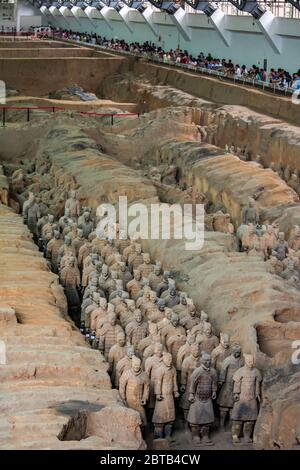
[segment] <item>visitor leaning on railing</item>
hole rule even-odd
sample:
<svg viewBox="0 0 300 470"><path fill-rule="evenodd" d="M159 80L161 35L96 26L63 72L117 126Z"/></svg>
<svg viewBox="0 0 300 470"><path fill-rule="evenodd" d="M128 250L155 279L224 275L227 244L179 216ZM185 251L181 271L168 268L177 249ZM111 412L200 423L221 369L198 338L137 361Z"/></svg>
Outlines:
<svg viewBox="0 0 300 470"><path fill-rule="evenodd" d="M209 53L206 57L202 51L196 58L186 50L174 49L165 52L162 47L148 41L142 44L136 42L129 44L123 40L115 39L107 39L96 34L82 33L58 29L54 35L59 35L64 39L87 43L116 51L121 53L134 55L145 58L152 61L174 66L191 69L198 72L217 76L221 79L228 79L255 86L263 87L263 89L270 88L274 91L281 91L291 93L296 89L300 89L300 69L292 75L287 71L280 68L276 70L272 68L268 74L266 68L260 68L254 64L251 68L247 69L246 65L235 64L230 60L215 58Z"/></svg>

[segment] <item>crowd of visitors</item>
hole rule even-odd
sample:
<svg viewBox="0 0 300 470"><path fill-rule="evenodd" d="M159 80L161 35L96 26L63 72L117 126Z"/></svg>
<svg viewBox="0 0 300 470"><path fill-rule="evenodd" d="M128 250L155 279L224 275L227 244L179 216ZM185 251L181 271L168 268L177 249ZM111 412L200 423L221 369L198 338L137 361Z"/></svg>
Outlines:
<svg viewBox="0 0 300 470"><path fill-rule="evenodd" d="M220 72L227 77L243 78L272 84L284 89L289 88L300 89L300 69L296 72L292 74L281 68L275 69L271 68L269 72L265 69L254 64L250 67L243 65L235 64L230 60L216 58L210 53L206 55L202 52L195 56L184 50L178 48L167 51L151 42L147 41L142 44L135 42L128 44L124 40L116 39L108 39L95 34L82 33L64 30L59 32L63 38L79 41L102 46L119 51L148 56L153 59L157 59L167 63L182 64L191 66Z"/></svg>

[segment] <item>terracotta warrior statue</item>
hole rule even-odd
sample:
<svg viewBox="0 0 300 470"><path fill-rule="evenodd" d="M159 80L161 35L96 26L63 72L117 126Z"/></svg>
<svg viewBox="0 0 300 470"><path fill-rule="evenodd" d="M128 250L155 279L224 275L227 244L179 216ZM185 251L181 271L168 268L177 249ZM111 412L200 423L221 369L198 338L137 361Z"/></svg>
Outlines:
<svg viewBox="0 0 300 470"><path fill-rule="evenodd" d="M119 392L122 399L125 405L132 409L136 410L140 415L142 422L142 427L146 426L147 422L145 410L145 406L149 397L150 381L148 375L142 370L142 366L141 361L137 356L133 356L132 360L132 364L131 368L123 372L120 378L119 385Z"/></svg>
<svg viewBox="0 0 300 470"><path fill-rule="evenodd" d="M58 265L59 253L62 246L64 242L60 236L60 232L58 230L54 230L53 236L52 237L47 244L46 251L46 257L51 260L51 264L53 272L57 274L59 266Z"/></svg>
<svg viewBox="0 0 300 470"><path fill-rule="evenodd" d="M164 353L161 366L158 367L155 373L155 377L154 392L156 396L155 406L152 420L154 427L154 437L155 439L164 437L170 440L174 423L175 419L175 407L174 398L178 398L179 396L177 384L177 377L176 370L172 364L172 357L170 353Z"/></svg>
<svg viewBox="0 0 300 470"><path fill-rule="evenodd" d="M152 322L148 322L148 335L142 339L139 343L137 347L138 356L144 358L145 363L145 359L153 355L154 351L154 346L155 344L160 342L160 334L158 333L157 324ZM144 354L145 350L150 347L151 349L145 358Z"/></svg>
<svg viewBox="0 0 300 470"><path fill-rule="evenodd" d="M298 274L295 268L295 264L293 259L289 258L287 258L287 264L285 268L281 273L280 276L284 279L289 280L293 277L298 275Z"/></svg>
<svg viewBox="0 0 300 470"><path fill-rule="evenodd" d="M161 297L162 294L169 289L169 279L170 273L167 271L166 270L163 274L163 278L161 282L158 285L156 289L157 295L157 297Z"/></svg>
<svg viewBox="0 0 300 470"><path fill-rule="evenodd" d="M265 258L265 260L270 258L271 255L275 245L276 245L277 241L277 240L274 228L272 225L268 225L266 231L263 235L261 241L261 246L263 250Z"/></svg>
<svg viewBox="0 0 300 470"><path fill-rule="evenodd" d="M128 266L131 271L132 272L137 269L139 269L140 265L142 265L144 260L143 257L141 244L137 243L135 245L135 251L131 254L130 255L128 259Z"/></svg>
<svg viewBox="0 0 300 470"><path fill-rule="evenodd" d="M219 341L217 337L218 336L213 335L211 323L207 323L204 328L203 335L197 336L196 341L200 343L201 352L205 351L206 353L211 354L214 349L219 345Z"/></svg>
<svg viewBox="0 0 300 470"><path fill-rule="evenodd" d="M154 266L151 262L150 254L148 253L144 253L143 256L143 263L139 265L139 268L138 268L141 272L142 277L144 278L148 278L150 274L154 271Z"/></svg>
<svg viewBox="0 0 300 470"><path fill-rule="evenodd" d="M250 224L256 225L259 221L259 214L255 206L255 202L253 198L249 197L247 205L243 208L242 213L242 223L245 224Z"/></svg>
<svg viewBox="0 0 300 470"><path fill-rule="evenodd" d="M144 285L142 289L139 294L139 296L136 301L136 307L140 309L143 313L146 305L150 300L150 296L151 290L149 286L150 285L144 284L145 280L145 278L143 278L143 283Z"/></svg>
<svg viewBox="0 0 300 470"><path fill-rule="evenodd" d="M126 263L122 261L122 262L119 263L118 275L118 279L121 279L123 283L123 288L126 289L126 287L129 281L130 281L134 278L133 277L128 268L126 265Z"/></svg>
<svg viewBox="0 0 300 470"><path fill-rule="evenodd" d="M95 271L96 262L99 261L99 255L94 253L92 253L85 259L89 258L89 262L84 263L84 266L82 270L82 283L81 283L84 288L88 285L89 278L90 272L91 274L94 270ZM99 275L99 273L96 274ZM101 266L102 268L102 263Z"/></svg>
<svg viewBox="0 0 300 470"><path fill-rule="evenodd" d="M84 238L88 238L91 233L93 230L94 225L92 219L91 221L91 217L90 212L86 211L83 215L83 221L78 227L82 229Z"/></svg>
<svg viewBox="0 0 300 470"><path fill-rule="evenodd" d="M133 313L135 309L135 303L132 299L124 298L115 306L115 311L118 317L120 323L123 328L125 328L128 323L133 320Z"/></svg>
<svg viewBox="0 0 300 470"><path fill-rule="evenodd" d="M191 377L194 370L200 366L200 349L199 344L195 343L190 346L190 353L183 361L181 366L180 385L180 391L182 395L180 402L180 408L182 408L183 412L184 419L187 420L188 413L190 406L189 398L191 381Z"/></svg>
<svg viewBox="0 0 300 470"><path fill-rule="evenodd" d="M143 311L148 321L152 322L156 322L162 319L162 315L158 307L157 297L155 292L150 290L149 295L149 300L143 306Z"/></svg>
<svg viewBox="0 0 300 470"><path fill-rule="evenodd" d="M230 214L226 213L225 215L222 211L217 211L213 216L213 229L216 231L224 233L233 234L234 232L234 227L230 219Z"/></svg>
<svg viewBox="0 0 300 470"><path fill-rule="evenodd" d="M71 239L68 235L64 237L64 243L61 247L59 253L58 262L59 270L63 269L66 264L68 259L71 257L73 257L75 261L75 265L77 266L77 260L74 249L71 242Z"/></svg>
<svg viewBox="0 0 300 470"><path fill-rule="evenodd" d="M103 264L101 269L101 273L99 276L99 286L103 291L107 296L108 294L108 283L111 277L111 274L107 265L105 264Z"/></svg>
<svg viewBox="0 0 300 470"><path fill-rule="evenodd" d="M48 214L44 214L46 215L41 216L38 221L37 224L37 233L38 237L41 237L43 227L48 223Z"/></svg>
<svg viewBox="0 0 300 470"><path fill-rule="evenodd" d="M109 368L108 370L110 374L112 384L116 387L116 370L118 362L126 355L126 345L125 336L122 332L117 335L117 340L116 344L112 346L109 352L108 356L108 360Z"/></svg>
<svg viewBox="0 0 300 470"><path fill-rule="evenodd" d="M172 336L181 336L181 335L185 336L185 329L181 326L179 324L179 316L173 313L171 315L170 322L166 326L162 328L161 333L161 340L162 344L166 346L168 339Z"/></svg>
<svg viewBox="0 0 300 470"><path fill-rule="evenodd" d="M196 336L198 335L202 335L204 331L205 326L208 324L209 324L209 317L207 313L202 310L201 309L200 316L200 321L197 325L192 328L191 333Z"/></svg>
<svg viewBox="0 0 300 470"><path fill-rule="evenodd" d="M187 294L184 292L179 292L180 300L180 302L176 305L173 308L174 313L178 314L180 320L185 317L189 314L189 310L188 299Z"/></svg>
<svg viewBox="0 0 300 470"><path fill-rule="evenodd" d="M157 289L159 285L162 281L163 279L163 275L162 271L161 264L160 262L156 262L156 263L153 270L149 275L149 285L153 291L155 291L157 294Z"/></svg>
<svg viewBox="0 0 300 470"><path fill-rule="evenodd" d="M78 251L78 266L82 269L83 269L84 261L87 256L92 252L92 244L87 240L85 240L83 244L80 247Z"/></svg>
<svg viewBox="0 0 300 470"><path fill-rule="evenodd" d="M123 358L119 360L116 366L115 383L116 388L119 388L119 382L121 375L122 377L123 372L131 368L131 361L134 355L134 350L132 346L131 345L127 345L125 350L126 354Z"/></svg>
<svg viewBox="0 0 300 470"><path fill-rule="evenodd" d="M276 256L279 261L283 261L286 257L288 254L289 249L288 244L285 240L285 236L284 232L279 232L278 236L278 240L275 246L273 251L276 253Z"/></svg>
<svg viewBox="0 0 300 470"><path fill-rule="evenodd" d="M187 418L192 434L192 438L195 444L200 443L202 437L202 443L206 445L212 444L209 435L210 428L214 421L214 413L212 400L216 399L217 385L217 372L211 366L211 360L210 355L206 353L201 353L201 363L200 367L196 368L192 374L190 381L189 397L190 407Z"/></svg>
<svg viewBox="0 0 300 470"><path fill-rule="evenodd" d="M184 317L180 319L180 325L184 327L186 330L190 330L201 322L200 321L199 317L195 314L197 313L195 305L191 304L188 307L188 314L184 316Z"/></svg>
<svg viewBox="0 0 300 470"><path fill-rule="evenodd" d="M135 252L135 248L136 242L135 240L130 240L129 245L126 246L123 250L122 255L125 262L128 262L129 256Z"/></svg>
<svg viewBox="0 0 300 470"><path fill-rule="evenodd" d="M93 303L93 293L97 291L97 287L93 285L91 285L89 289L89 293L86 297L82 299L81 307L80 326L82 333L84 333L85 325L85 309L90 305Z"/></svg>
<svg viewBox="0 0 300 470"><path fill-rule="evenodd" d="M80 274L78 269L75 263L75 258L72 256L70 256L66 265L60 272L60 281L65 290L66 295L68 303L68 307L70 310L74 321L79 321L79 317L77 320L77 316L80 303L78 292L80 288Z"/></svg>
<svg viewBox="0 0 300 470"><path fill-rule="evenodd" d="M180 377L182 366L182 364L185 358L189 356L191 352L191 347L195 342L195 335L194 335L189 331L187 334L185 344L180 347L177 354L176 369L178 373L178 377L180 381Z"/></svg>
<svg viewBox="0 0 300 470"><path fill-rule="evenodd" d="M220 415L220 426L221 430L225 430L225 423L227 415L231 418L231 412L234 404L233 391L233 384L234 386L233 377L234 373L244 365L243 359L241 357L241 347L238 345L234 345L232 349L231 355L225 358L221 366L219 373L218 383L220 388L217 400L217 403L219 407Z"/></svg>
<svg viewBox="0 0 300 470"><path fill-rule="evenodd" d="M166 344L166 348L168 352L172 355L172 359L174 367L176 367L177 359L177 355L179 350L186 342L186 336L184 335L173 335L168 338Z"/></svg>
<svg viewBox="0 0 300 470"><path fill-rule="evenodd" d="M232 413L232 438L234 443L240 442L241 433L243 432L245 440L248 443L252 442L252 434L258 413L258 404L261 399L261 385L262 377L258 369L254 367L254 360L253 355L245 354L244 357L245 361L245 365L236 371L233 376L233 380L234 384L233 389L233 393L234 403Z"/></svg>
<svg viewBox="0 0 300 470"><path fill-rule="evenodd" d="M66 202L65 205L65 209L68 208L70 212L70 217L75 220L80 216L81 208L80 202L79 201L76 197L76 191L71 189L69 197Z"/></svg>
<svg viewBox="0 0 300 470"><path fill-rule="evenodd" d="M115 241L115 245L119 252L122 254L126 247L127 247L130 245L130 241L125 231L121 229L119 233L119 238Z"/></svg>
<svg viewBox="0 0 300 470"><path fill-rule="evenodd" d="M113 312L108 314L108 320L103 326L100 330L99 335L99 350L103 353L106 360L108 359L108 354L110 349L117 341L117 335L124 332L122 327L116 323L117 319L116 314Z"/></svg>
<svg viewBox="0 0 300 470"><path fill-rule="evenodd" d="M257 235L255 231L255 228L253 224L249 224L247 232L242 236L242 245L243 251L247 251L247 252L251 251L254 247L256 247L259 242L258 236Z"/></svg>
<svg viewBox="0 0 300 470"><path fill-rule="evenodd" d="M39 205L37 201L37 198L32 195L31 197L31 192L26 206L24 202L23 209L23 213L24 221L27 225L30 231L36 236L38 235L37 230L37 223L41 215L40 214L40 210Z"/></svg>
<svg viewBox="0 0 300 470"><path fill-rule="evenodd" d="M169 288L167 292L166 290L163 294L167 294L165 295L166 296L162 295L162 298L164 298L166 305L168 308L172 308L180 302L180 297L176 289L174 281L170 279L169 282Z"/></svg>
<svg viewBox="0 0 300 470"><path fill-rule="evenodd" d="M213 350L211 354L211 363L213 368L217 370L218 374L220 372L223 362L227 356L228 357L231 353L230 342L229 335L225 333L220 333L220 344L215 348Z"/></svg>
<svg viewBox="0 0 300 470"><path fill-rule="evenodd" d="M136 354L138 353L138 346L141 340L147 336L148 332L148 323L144 319L142 314L140 310L136 309L134 312L134 320L127 324L125 329L127 341L133 346Z"/></svg>
<svg viewBox="0 0 300 470"><path fill-rule="evenodd" d="M96 325L96 318L97 320L99 314L98 313L100 309L101 303L103 299L97 291L92 292L92 302L88 305L85 307L84 316L85 328L94 332L95 332L97 328ZM98 312L96 313L93 312Z"/></svg>
<svg viewBox="0 0 300 470"><path fill-rule="evenodd" d="M146 407L153 411L155 404L155 374L157 370L162 363L163 351L163 347L161 343L157 342L153 344L153 355L146 358L145 365L145 371L149 377L150 383L150 387L149 400Z"/></svg>
<svg viewBox="0 0 300 470"><path fill-rule="evenodd" d="M71 227L72 223L73 223L73 219L72 218L71 220L69 208L65 209L64 215L59 219L58 224L60 228L61 232L65 232L64 231L67 227Z"/></svg>
<svg viewBox="0 0 300 470"><path fill-rule="evenodd" d="M127 290L130 296L133 300L137 300L137 299L142 288L142 279L141 274L139 270L134 270L133 275L134 273L134 279L128 282L127 286Z"/></svg>
<svg viewBox="0 0 300 470"><path fill-rule="evenodd" d="M28 220L28 210L29 206L33 204L35 199L34 195L31 191L30 193L29 191L27 200L23 203L22 211L22 215L24 220L24 223L27 224Z"/></svg>
<svg viewBox="0 0 300 470"><path fill-rule="evenodd" d="M91 330L96 332L96 336L98 340L100 336L100 331L105 322L108 320L109 310L108 302L107 302L106 298L102 297L99 297L99 301L97 301L97 305L96 308L92 309L91 313L90 314L90 326ZM85 320L87 326L89 321L89 316L87 308L85 310Z"/></svg>
<svg viewBox="0 0 300 470"><path fill-rule="evenodd" d="M48 219L46 223L43 226L41 230L41 236L46 244L48 243L48 242L51 238L55 227L58 228L58 227L55 223L54 217L52 214L48 214Z"/></svg>
<svg viewBox="0 0 300 470"><path fill-rule="evenodd" d="M129 295L128 292L123 289L123 282L121 279L117 279L116 282L116 290L111 293L109 297L109 301L114 305L118 305L121 299L126 300L124 299L129 299Z"/></svg>
<svg viewBox="0 0 300 470"><path fill-rule="evenodd" d="M83 233L82 229L77 228L77 235L76 237L72 239L72 246L74 247L77 258L79 254L79 249L82 247L85 242L86 241L83 235Z"/></svg>

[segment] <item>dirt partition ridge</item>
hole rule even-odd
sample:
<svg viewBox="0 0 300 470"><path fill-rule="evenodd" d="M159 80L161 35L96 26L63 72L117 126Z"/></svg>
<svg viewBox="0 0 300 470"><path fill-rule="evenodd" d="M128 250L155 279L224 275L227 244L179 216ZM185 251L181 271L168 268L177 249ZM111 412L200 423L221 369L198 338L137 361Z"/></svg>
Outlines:
<svg viewBox="0 0 300 470"><path fill-rule="evenodd" d="M124 76L117 75L104 80L98 91L99 95L119 101L137 101L139 112L147 112L160 109L164 107L189 107L193 109L193 122L203 128L203 138L207 142L218 146L222 148L234 146L246 151L250 158L255 159L259 154L262 164L266 167L270 167L272 163L279 164L284 168L288 165L295 170L300 170L300 127L290 124L281 119L265 115L267 108L257 112L253 111L246 106L232 104L222 105L196 97L197 94L193 90L189 93L168 85L156 84L155 80L151 81L151 77L144 74L138 79L130 73Z"/></svg>
<svg viewBox="0 0 300 470"><path fill-rule="evenodd" d="M171 86L193 95L219 104L238 105L246 106L256 111L261 112L292 123L300 125L300 107L293 103L290 96L288 97L279 96L271 93L262 92L258 89L236 84L219 79L206 76L165 66L155 65L143 60L133 62L133 74L138 75L145 74L148 78L156 84L167 85Z"/></svg>

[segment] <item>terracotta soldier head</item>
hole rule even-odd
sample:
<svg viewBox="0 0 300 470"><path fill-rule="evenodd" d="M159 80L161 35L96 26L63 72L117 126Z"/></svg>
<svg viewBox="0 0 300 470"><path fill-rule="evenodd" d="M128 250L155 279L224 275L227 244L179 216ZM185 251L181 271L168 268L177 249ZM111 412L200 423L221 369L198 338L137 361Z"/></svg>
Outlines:
<svg viewBox="0 0 300 470"><path fill-rule="evenodd" d="M197 343L193 343L191 346L190 350L192 357L197 358L200 356L200 345Z"/></svg>
<svg viewBox="0 0 300 470"><path fill-rule="evenodd" d="M54 233L54 238L56 239L60 239L60 232L58 230L54 230L53 235Z"/></svg>
<svg viewBox="0 0 300 470"><path fill-rule="evenodd" d="M117 317L115 313L116 312L110 312L108 316L108 320L109 322L112 326L116 325Z"/></svg>
<svg viewBox="0 0 300 470"><path fill-rule="evenodd" d="M144 253L143 256L143 260L145 264L150 264L151 260L150 255L149 253Z"/></svg>
<svg viewBox="0 0 300 470"><path fill-rule="evenodd" d="M126 346L125 345L125 335L122 333L118 333L117 336L117 344L122 347Z"/></svg>
<svg viewBox="0 0 300 470"><path fill-rule="evenodd" d="M252 354L244 354L245 366L250 369L252 369L254 366L254 358Z"/></svg>
<svg viewBox="0 0 300 470"><path fill-rule="evenodd" d="M68 259L68 266L70 267L74 267L75 265L75 258L72 256L71 255Z"/></svg>
<svg viewBox="0 0 300 470"><path fill-rule="evenodd" d="M135 320L138 324L141 324L143 320L143 316L141 311L140 309L136 309L134 312L134 316Z"/></svg>
<svg viewBox="0 0 300 470"><path fill-rule="evenodd" d="M155 343L154 348L154 355L160 358L163 356L163 345L160 343Z"/></svg>
<svg viewBox="0 0 300 470"><path fill-rule="evenodd" d="M134 270L134 278L136 281L140 281L141 279L141 272L138 270Z"/></svg>
<svg viewBox="0 0 300 470"><path fill-rule="evenodd" d="M241 349L240 345L235 344L232 349L232 353L235 358L237 358L241 357Z"/></svg>
<svg viewBox="0 0 300 470"><path fill-rule="evenodd" d="M220 342L224 349L227 349L231 346L230 345L229 335L225 333L220 333Z"/></svg>
<svg viewBox="0 0 300 470"><path fill-rule="evenodd" d="M172 355L170 353L166 352L164 353L163 354L163 363L164 363L166 367L170 369L172 366Z"/></svg>
<svg viewBox="0 0 300 470"><path fill-rule="evenodd" d="M178 327L179 322L179 318L177 314L173 313L172 312L171 319L171 324L176 327L177 325Z"/></svg>
<svg viewBox="0 0 300 470"><path fill-rule="evenodd" d="M132 359L132 370L133 370L135 374L139 374L141 370L142 365L141 363L141 359L136 356L133 356Z"/></svg>
<svg viewBox="0 0 300 470"><path fill-rule="evenodd" d="M129 345L126 348L126 355L130 358L132 358L134 355L134 350L133 346Z"/></svg>
<svg viewBox="0 0 300 470"><path fill-rule="evenodd" d="M100 299L100 307L105 310L107 310L107 306L108 304L106 298L102 297Z"/></svg>
<svg viewBox="0 0 300 470"><path fill-rule="evenodd" d="M212 327L210 323L207 323L204 328L204 332L205 336L210 337L212 334Z"/></svg>
<svg viewBox="0 0 300 470"><path fill-rule="evenodd" d="M151 291L149 293L149 300L153 303L155 303L157 298L156 293L157 292Z"/></svg>
<svg viewBox="0 0 300 470"><path fill-rule="evenodd" d="M209 370L211 366L211 357L208 353L204 352L202 352L201 357L201 363L203 367L207 370Z"/></svg>
<svg viewBox="0 0 300 470"><path fill-rule="evenodd" d="M72 242L72 240L69 236L65 236L64 240L65 244L65 245L70 246Z"/></svg>
<svg viewBox="0 0 300 470"><path fill-rule="evenodd" d="M187 305L187 296L185 292L180 292L180 303L183 305Z"/></svg>

